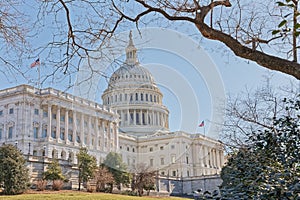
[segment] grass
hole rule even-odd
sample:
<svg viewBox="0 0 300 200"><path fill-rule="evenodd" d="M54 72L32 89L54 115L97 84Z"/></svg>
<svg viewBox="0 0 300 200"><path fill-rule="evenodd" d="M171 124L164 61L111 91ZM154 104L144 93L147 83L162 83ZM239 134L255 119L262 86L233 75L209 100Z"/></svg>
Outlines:
<svg viewBox="0 0 300 200"><path fill-rule="evenodd" d="M129 196L113 194L101 193L92 193L71 191L61 191L58 193L54 192L42 193L32 193L19 195L7 196L0 196L0 200L156 200L154 199L163 200L187 200L186 198L168 197L141 197Z"/></svg>

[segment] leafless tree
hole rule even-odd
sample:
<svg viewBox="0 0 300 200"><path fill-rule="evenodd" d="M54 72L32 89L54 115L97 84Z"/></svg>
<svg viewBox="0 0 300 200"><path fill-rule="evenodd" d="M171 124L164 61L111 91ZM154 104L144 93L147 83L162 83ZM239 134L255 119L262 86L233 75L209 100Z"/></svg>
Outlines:
<svg viewBox="0 0 300 200"><path fill-rule="evenodd" d="M1 1L1 13L7 13L9 18L8 22L12 24L9 29L3 26L6 19L3 14L0 19L1 42L11 45L11 38L20 45L25 41L22 33L26 33L26 28L33 35L38 36L43 42L24 54L25 47L21 45L20 56L16 56L19 60L32 57L44 56L42 61L46 68L47 74L43 77L42 81L50 80L57 81L69 79L68 83L73 83L75 75L85 61L87 78L94 76L106 76L104 71L96 67L94 61L105 60L115 61L113 54L108 55L103 50L111 53L110 39L122 31L130 29L134 26L138 29L150 26L170 27L178 30L189 28L191 36L199 40L199 36L221 42L237 56L249 60L253 61L266 68L288 74L298 79L300 78L300 67L297 57L299 28L298 17L298 0L289 1L283 0L280 4L270 0L247 1L235 0L158 0L136 0L132 1L120 0L86 0L82 1L70 0L32 0L32 9L16 7L11 2L27 5L27 1L17 0L11 0L6 2ZM16 63L11 61L12 69L25 73L20 67L16 69ZM1 56L2 62L8 63L10 56ZM30 16L33 22L24 22L25 16ZM24 20L14 17L15 13L19 14ZM32 12L34 7L36 15L26 12ZM7 29L13 31L6 34ZM17 8L18 12L11 12ZM7 48L11 53L11 49Z"/></svg>
<svg viewBox="0 0 300 200"><path fill-rule="evenodd" d="M137 190L139 196L142 196L144 192L144 189L147 190L148 196L151 189L154 189L155 183L155 179L156 171L152 170L151 167L147 166L144 164L138 164L135 168L132 173L133 174L132 183L132 191Z"/></svg>
<svg viewBox="0 0 300 200"><path fill-rule="evenodd" d="M113 184L114 180L114 179L113 175L109 172L107 168L103 166L99 166L95 173L94 179L96 183L96 191L99 192L104 192L105 190L106 185L111 184Z"/></svg>
<svg viewBox="0 0 300 200"><path fill-rule="evenodd" d="M229 97L228 100L227 106L225 110L225 120L223 128L222 139L223 142L230 147L237 148L244 148L250 145L247 139L259 130L269 129L273 130L274 126L274 120L289 111L287 111L284 105L283 99L286 98L291 99L295 99L299 93L297 90L297 86L291 85L287 87L283 86L280 88L275 88L271 86L268 79L264 84L255 90L246 90L240 94L234 97Z"/></svg>
<svg viewBox="0 0 300 200"><path fill-rule="evenodd" d="M177 21L189 24L194 25L200 34L207 39L220 41L233 51L237 56L251 60L266 68L279 71L300 78L300 68L297 62L297 16L298 1L291 1L290 6L280 6L272 1L250 1L210 0L202 1L190 0L156 1L152 0L146 1L141 0L129 1L82 1L78 2L73 0L69 1L60 0L56 1L44 1L44 5L48 8L52 8L46 12L61 14L59 16L65 16L67 24L64 26L60 25L64 33L64 39L59 43L53 43L52 45L65 49L63 66L66 71L69 67L70 60L75 57L86 58L92 51L98 51L113 34L126 29L130 26L128 22L134 22L137 28L146 26L156 20L166 22L174 22L175 26ZM293 14L292 23L286 23L278 28L278 25L289 16L290 12ZM75 14L79 12L85 14L85 16ZM292 11L287 8L294 7Z"/></svg>
<svg viewBox="0 0 300 200"><path fill-rule="evenodd" d="M26 25L28 19L25 13L21 11L20 7L23 1L17 0L8 0L6 1L0 1L0 62L1 67L0 71L4 78L11 77L15 80L16 79L15 74L17 74L23 77L25 76L20 66L20 59L24 53L24 52L28 51L29 47L27 39L28 39L28 35L27 35L29 31Z"/></svg>

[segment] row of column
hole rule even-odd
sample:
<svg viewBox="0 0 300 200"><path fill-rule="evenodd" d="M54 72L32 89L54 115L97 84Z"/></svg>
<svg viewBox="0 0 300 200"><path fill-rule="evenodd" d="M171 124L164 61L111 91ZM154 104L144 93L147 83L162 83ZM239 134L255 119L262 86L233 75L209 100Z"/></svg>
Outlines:
<svg viewBox="0 0 300 200"><path fill-rule="evenodd" d="M69 110L65 109L64 115L65 117L64 121L64 125L62 128L61 119L61 112L62 108L56 106L56 113L53 112L54 106L48 104L47 134L47 139L49 140L51 136L52 132L52 126L56 124L56 139L60 138L60 134L61 128L65 129L64 137L63 139L65 143L69 143L68 142L69 129L72 133L73 142L81 142L79 143L84 144L89 148L94 148L92 149L102 150L106 149L113 150L110 148L117 148L117 140L118 142L116 125L112 122L87 115L83 113L79 113L72 110L72 120L69 124L69 114L70 116ZM51 115L56 114L56 121ZM76 141L78 136L80 137L80 141ZM94 128L92 125L92 121L94 121Z"/></svg>
<svg viewBox="0 0 300 200"><path fill-rule="evenodd" d="M198 160L199 160L199 162L200 166L205 167L212 168L216 168L220 169L223 165L224 161L224 158L223 151L219 149L203 145L201 145L195 144L193 150L193 158L194 162Z"/></svg>
<svg viewBox="0 0 300 200"><path fill-rule="evenodd" d="M119 102L131 102L136 101L140 102L141 101L159 103L157 104L162 104L162 98L158 95L146 93L124 93L126 94L121 93L119 94L115 94L104 98L104 103L107 104L113 104Z"/></svg>
<svg viewBox="0 0 300 200"><path fill-rule="evenodd" d="M121 122L120 126L139 125L161 126L168 128L168 114L162 113L157 111L153 111L138 109L124 109L126 110L122 110L118 111L119 114L121 118Z"/></svg>

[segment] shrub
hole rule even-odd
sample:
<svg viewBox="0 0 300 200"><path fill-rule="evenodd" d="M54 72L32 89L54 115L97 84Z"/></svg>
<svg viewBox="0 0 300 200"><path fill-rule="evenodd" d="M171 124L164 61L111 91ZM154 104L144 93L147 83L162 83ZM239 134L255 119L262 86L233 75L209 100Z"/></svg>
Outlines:
<svg viewBox="0 0 300 200"><path fill-rule="evenodd" d="M46 187L47 183L47 180L39 179L36 184L36 187L37 191L44 191Z"/></svg>
<svg viewBox="0 0 300 200"><path fill-rule="evenodd" d="M96 191L96 186L89 183L87 183L87 192L88 192L92 193Z"/></svg>
<svg viewBox="0 0 300 200"><path fill-rule="evenodd" d="M56 191L57 191L61 190L64 184L65 183L61 180L53 180L53 182L52 189Z"/></svg>

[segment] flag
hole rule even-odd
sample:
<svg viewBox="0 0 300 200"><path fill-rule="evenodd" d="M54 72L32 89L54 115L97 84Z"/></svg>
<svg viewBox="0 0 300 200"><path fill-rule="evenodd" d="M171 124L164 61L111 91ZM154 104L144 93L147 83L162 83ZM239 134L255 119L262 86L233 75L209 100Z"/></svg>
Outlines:
<svg viewBox="0 0 300 200"><path fill-rule="evenodd" d="M204 119L199 125L199 127L203 127L204 125Z"/></svg>
<svg viewBox="0 0 300 200"><path fill-rule="evenodd" d="M33 62L30 66L32 68L38 65L40 65L40 61L39 58Z"/></svg>

